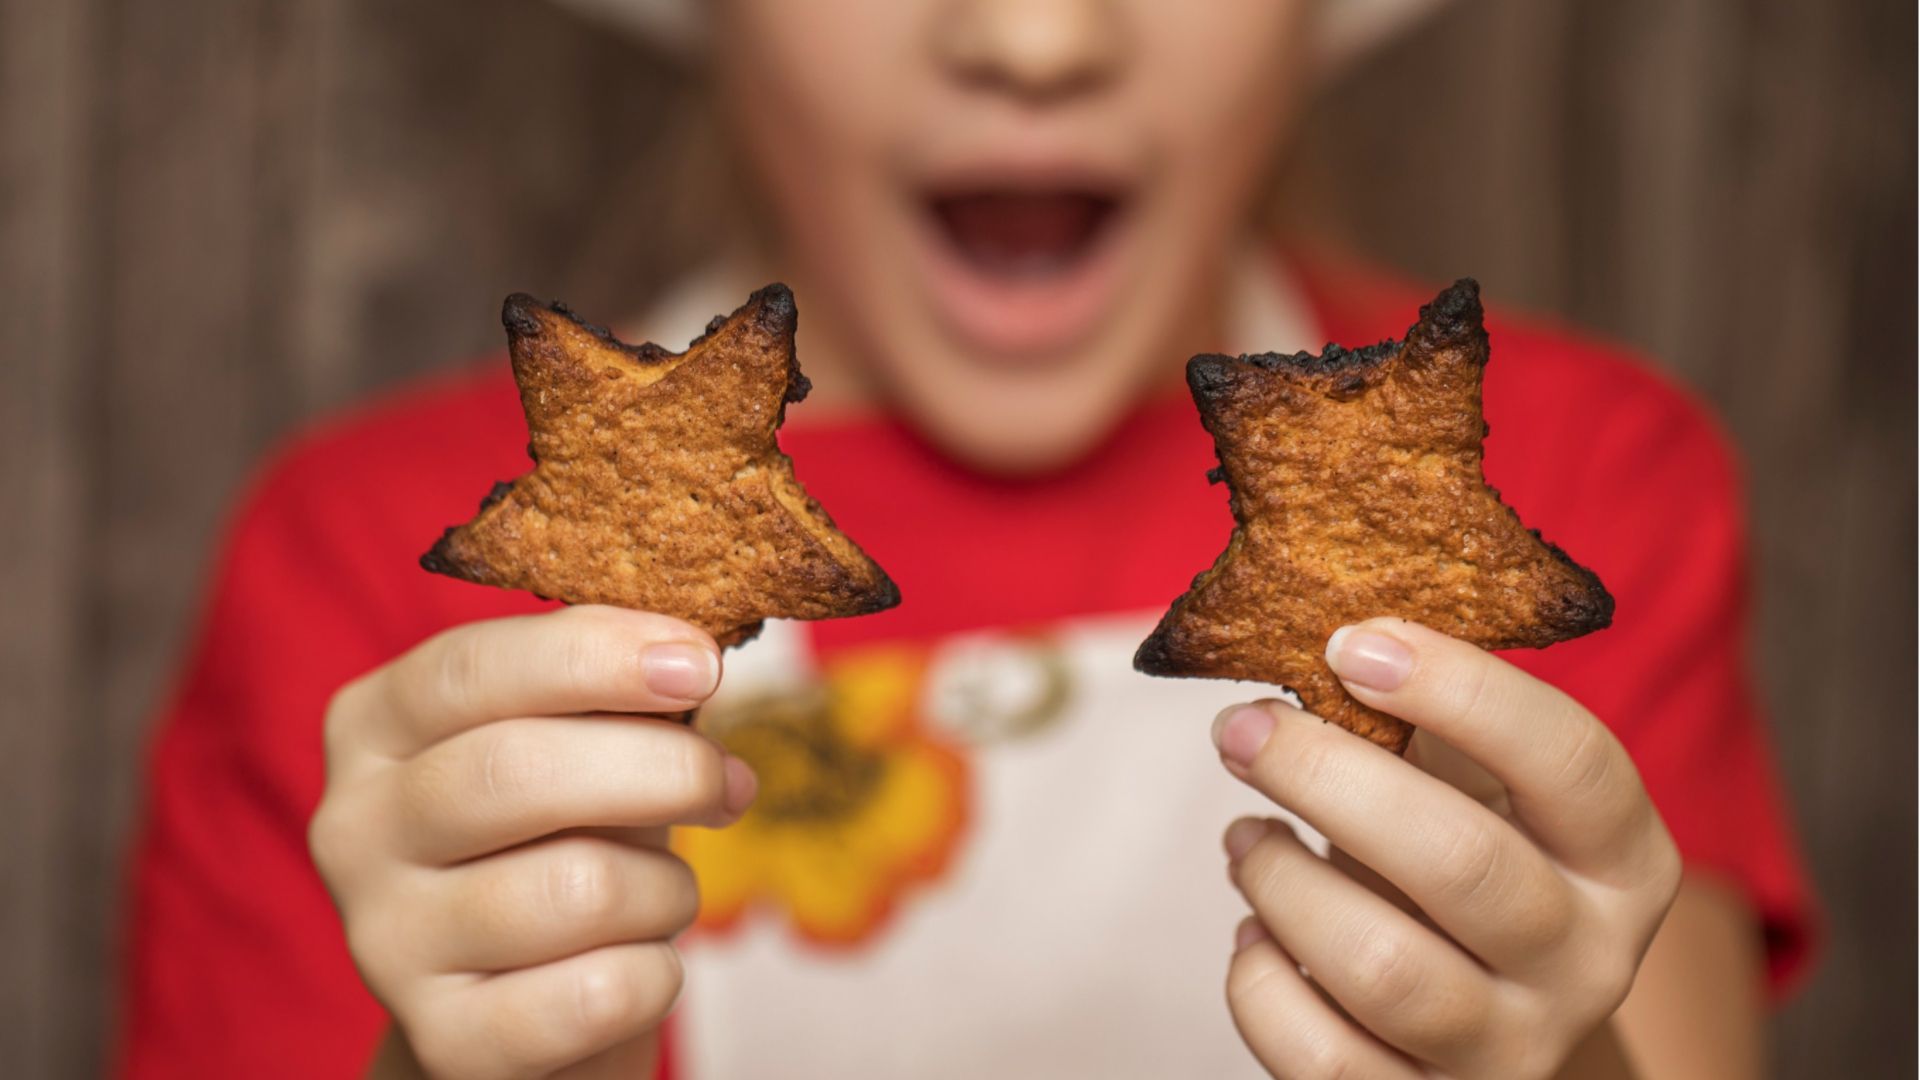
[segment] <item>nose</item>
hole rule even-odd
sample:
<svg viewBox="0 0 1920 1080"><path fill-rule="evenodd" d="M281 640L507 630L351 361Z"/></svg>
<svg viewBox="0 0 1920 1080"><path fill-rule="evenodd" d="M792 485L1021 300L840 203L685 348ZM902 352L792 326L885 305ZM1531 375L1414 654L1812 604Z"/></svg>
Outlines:
<svg viewBox="0 0 1920 1080"><path fill-rule="evenodd" d="M936 21L936 48L943 64L961 78L1033 100L1052 99L1093 88L1115 76L1124 59L1127 36L1114 0L951 0L946 18Z"/></svg>

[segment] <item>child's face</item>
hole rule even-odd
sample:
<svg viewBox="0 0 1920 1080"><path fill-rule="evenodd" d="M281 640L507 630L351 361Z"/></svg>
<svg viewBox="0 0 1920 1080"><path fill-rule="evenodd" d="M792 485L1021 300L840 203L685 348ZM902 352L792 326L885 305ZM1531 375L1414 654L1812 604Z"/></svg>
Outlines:
<svg viewBox="0 0 1920 1080"><path fill-rule="evenodd" d="M1214 345L1218 277L1300 88L1302 0L828 0L733 0L721 6L714 58L738 134L772 208L779 259L802 287L806 315L928 435L962 458L997 469L1028 470L1058 464L1089 448L1147 386L1174 381L1188 351Z"/></svg>

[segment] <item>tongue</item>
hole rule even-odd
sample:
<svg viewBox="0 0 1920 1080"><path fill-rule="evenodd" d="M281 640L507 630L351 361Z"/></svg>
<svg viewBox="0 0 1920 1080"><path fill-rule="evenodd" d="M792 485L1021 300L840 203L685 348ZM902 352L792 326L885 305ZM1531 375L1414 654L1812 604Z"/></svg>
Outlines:
<svg viewBox="0 0 1920 1080"><path fill-rule="evenodd" d="M958 252L981 269L995 274L1040 276L1060 272L1083 254L1112 209L1112 199L1081 193L988 193L935 199L932 209Z"/></svg>

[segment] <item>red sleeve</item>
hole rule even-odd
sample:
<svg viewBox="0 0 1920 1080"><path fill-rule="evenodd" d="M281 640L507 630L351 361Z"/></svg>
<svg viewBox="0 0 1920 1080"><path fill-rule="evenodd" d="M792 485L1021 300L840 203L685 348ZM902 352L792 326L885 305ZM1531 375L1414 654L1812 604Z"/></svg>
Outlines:
<svg viewBox="0 0 1920 1080"><path fill-rule="evenodd" d="M117 1075L142 1080L257 1078L332 1080L363 1076L387 1021L352 965L335 909L306 852L306 828L325 782L320 734L326 705L337 688L451 623L550 607L518 594L478 589L425 574L414 563L421 545L472 506L472 494L515 465L517 417L503 425L458 400L433 411L413 406L335 428L292 449L264 473L232 525L183 680L160 718L151 749L145 803L131 871L125 983ZM507 453L476 452L458 440L476 414L481 432L506 432ZM659 1078L672 1076L670 1031L666 1031ZM502 440L473 436L485 449Z"/></svg>
<svg viewBox="0 0 1920 1080"><path fill-rule="evenodd" d="M1614 625L1598 635L1513 659L1571 693L1611 725L1631 752L1691 871L1716 876L1744 893L1762 923L1771 989L1781 994L1808 964L1815 920L1814 905L1773 768L1765 719L1756 701L1747 664L1749 615L1745 521L1737 472L1723 438L1698 406L1649 374L1607 360L1584 393L1566 395L1557 438L1571 443L1554 460L1581 463L1575 471L1541 483L1559 488L1536 495L1558 520L1540 520L1544 532L1598 572L1617 600Z"/></svg>
<svg viewBox="0 0 1920 1080"><path fill-rule="evenodd" d="M183 682L161 717L151 752L144 812L132 869L120 1075L140 1078L345 1077L363 1074L385 1019L353 969L329 898L308 859L304 831L321 789L320 725L326 703L337 686L392 654L374 590L356 570L337 514L329 514L312 481L323 463L295 458L270 471L244 506L232 530Z"/></svg>

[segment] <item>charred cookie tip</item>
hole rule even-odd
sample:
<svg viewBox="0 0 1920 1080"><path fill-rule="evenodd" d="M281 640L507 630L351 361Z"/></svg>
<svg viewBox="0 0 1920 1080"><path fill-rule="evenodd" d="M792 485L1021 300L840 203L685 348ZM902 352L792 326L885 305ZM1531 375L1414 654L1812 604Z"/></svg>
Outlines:
<svg viewBox="0 0 1920 1080"><path fill-rule="evenodd" d="M1460 278L1420 309L1419 321L1410 336L1419 336L1432 346L1465 341L1484 336L1484 314L1478 282L1472 278Z"/></svg>
<svg viewBox="0 0 1920 1080"><path fill-rule="evenodd" d="M1234 357L1218 354L1198 354L1189 359L1186 369L1186 377L1191 392L1196 399L1203 400L1215 396L1228 388L1233 382L1232 371L1238 360Z"/></svg>
<svg viewBox="0 0 1920 1080"><path fill-rule="evenodd" d="M797 306L790 288L781 282L773 282L757 290L749 297L748 306L755 309L756 321L765 329L777 333L794 327L797 322Z"/></svg>
<svg viewBox="0 0 1920 1080"><path fill-rule="evenodd" d="M506 297L502 305L501 320L504 327L512 337L524 337L538 335L543 327L538 312L548 307L545 303L526 293L516 292Z"/></svg>
<svg viewBox="0 0 1920 1080"><path fill-rule="evenodd" d="M1180 677L1187 674L1187 670L1176 655L1171 639L1173 635L1169 623L1174 614L1171 610L1137 648L1132 661L1133 668L1142 674L1161 677ZM1183 597L1173 601L1177 609Z"/></svg>
<svg viewBox="0 0 1920 1080"><path fill-rule="evenodd" d="M902 599L900 589L890 576L881 571L879 582L862 608L860 614L873 614L897 607Z"/></svg>
<svg viewBox="0 0 1920 1080"><path fill-rule="evenodd" d="M422 569L432 573L455 577L462 576L451 555L452 541L459 527L448 527L429 550L420 556L418 562Z"/></svg>
<svg viewBox="0 0 1920 1080"><path fill-rule="evenodd" d="M788 404L797 404L805 400L812 388L811 380L797 369L797 364L792 371L788 388L782 400Z"/></svg>

